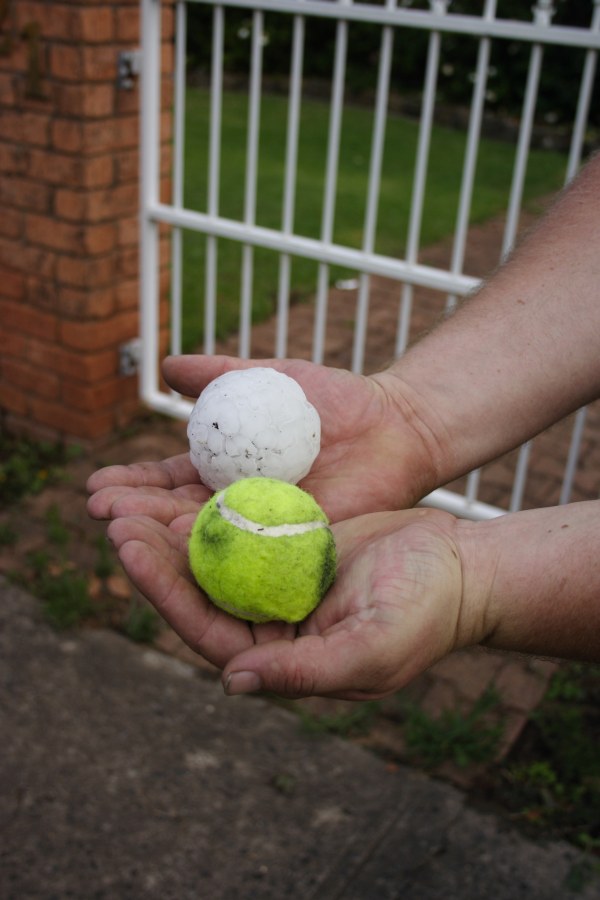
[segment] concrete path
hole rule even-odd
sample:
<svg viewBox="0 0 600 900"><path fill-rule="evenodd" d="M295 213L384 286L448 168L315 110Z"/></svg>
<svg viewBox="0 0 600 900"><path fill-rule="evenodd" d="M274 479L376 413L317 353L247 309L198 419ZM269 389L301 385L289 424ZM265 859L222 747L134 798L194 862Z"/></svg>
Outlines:
<svg viewBox="0 0 600 900"><path fill-rule="evenodd" d="M88 898L163 900L238 900L272 898L367 900L450 900L539 900L600 898L600 879L575 893L567 886L571 878L586 867L585 857L566 844L537 845L510 828L504 821L470 808L461 792L408 769L388 770L383 762L362 749L338 739L303 735L296 717L259 698L225 698L219 685L202 677L196 668L103 631L54 632L44 624L35 599L0 579L0 896L5 900Z"/></svg>

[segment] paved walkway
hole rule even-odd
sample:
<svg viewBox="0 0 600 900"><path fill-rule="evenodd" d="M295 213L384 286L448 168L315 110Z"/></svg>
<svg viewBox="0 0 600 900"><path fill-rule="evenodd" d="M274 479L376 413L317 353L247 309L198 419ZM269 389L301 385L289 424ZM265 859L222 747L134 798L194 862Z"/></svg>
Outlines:
<svg viewBox="0 0 600 900"><path fill-rule="evenodd" d="M533 844L500 820L469 807L460 791L405 768L391 770L367 751L339 739L303 735L296 717L258 698L226 698L218 685L200 676L197 669L100 629L58 635L42 622L37 601L0 578L0 735L0 896L5 900L61 900L66 897L130 900L334 900L520 900L592 900L600 895L598 879L575 893L568 887L587 862L574 848L561 843Z"/></svg>

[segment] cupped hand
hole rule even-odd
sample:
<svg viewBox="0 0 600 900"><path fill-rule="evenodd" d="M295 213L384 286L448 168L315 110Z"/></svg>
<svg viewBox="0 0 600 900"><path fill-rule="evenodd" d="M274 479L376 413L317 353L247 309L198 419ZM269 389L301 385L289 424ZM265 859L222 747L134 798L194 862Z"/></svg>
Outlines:
<svg viewBox="0 0 600 900"><path fill-rule="evenodd" d="M163 366L164 376L171 387L186 396L197 397L210 381L227 371L259 365L268 365L296 379L320 414L322 426L321 452L301 486L313 494L334 522L365 513L411 506L436 485L431 453L423 430L416 425L419 420L399 381L385 374L366 377L298 360L276 360L246 361L224 356L180 356L166 359ZM183 454L161 462L109 467L94 474L87 483L91 496L88 505L89 513L95 518L114 518L125 515L147 515L165 523L175 515L191 512L209 497L187 455Z"/></svg>
<svg viewBox="0 0 600 900"><path fill-rule="evenodd" d="M373 514L334 525L339 562L336 582L316 611L297 627L278 623L252 626L215 608L195 585L187 563L187 538L193 519L188 513L173 520L168 526L143 516L117 519L109 527L109 534L131 579L191 648L224 670L223 683L228 694L268 691L287 697L318 695L352 699L377 698L393 692L463 642L461 563L454 539L455 521L450 515L434 510L418 509L399 512Z"/></svg>

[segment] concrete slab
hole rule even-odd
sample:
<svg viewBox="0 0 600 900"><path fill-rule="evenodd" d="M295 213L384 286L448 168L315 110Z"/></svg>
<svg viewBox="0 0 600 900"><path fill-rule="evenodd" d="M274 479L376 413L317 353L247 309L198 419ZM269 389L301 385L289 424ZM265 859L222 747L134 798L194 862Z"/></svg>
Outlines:
<svg viewBox="0 0 600 900"><path fill-rule="evenodd" d="M0 896L5 900L30 900L71 897L218 900L315 898L431 900L435 898L561 900L570 896L591 900L600 896L599 880L572 894L567 885L568 875L586 863L582 855L566 844L536 845L498 819L469 808L461 792L408 769L389 770L381 760L342 740L303 734L295 716L259 698L225 698L219 685L201 676L198 669L104 631L54 632L42 621L36 599L0 580L0 836Z"/></svg>

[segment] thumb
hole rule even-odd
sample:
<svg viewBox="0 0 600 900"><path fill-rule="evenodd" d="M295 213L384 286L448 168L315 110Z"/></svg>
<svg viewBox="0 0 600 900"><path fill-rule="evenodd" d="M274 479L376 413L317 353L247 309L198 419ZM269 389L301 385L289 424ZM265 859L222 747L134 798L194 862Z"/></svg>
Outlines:
<svg viewBox="0 0 600 900"><path fill-rule="evenodd" d="M366 682L367 668L361 664L356 643L346 631L326 636L320 635L305 635L291 640L278 640L254 646L233 657L224 669L222 679L225 692L229 695L262 692L270 692L288 698L296 698L312 696L334 696L345 699L372 699L376 694L369 690Z"/></svg>

